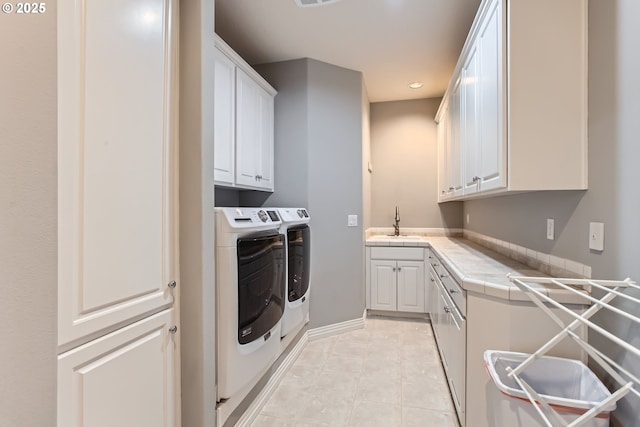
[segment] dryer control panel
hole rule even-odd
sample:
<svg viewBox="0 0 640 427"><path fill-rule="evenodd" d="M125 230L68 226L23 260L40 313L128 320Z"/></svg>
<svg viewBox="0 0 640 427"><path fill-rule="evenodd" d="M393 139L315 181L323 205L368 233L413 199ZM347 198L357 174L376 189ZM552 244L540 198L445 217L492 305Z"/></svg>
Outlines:
<svg viewBox="0 0 640 427"><path fill-rule="evenodd" d="M310 219L310 216L306 208L277 208L278 211L283 222L284 223L308 223Z"/></svg>
<svg viewBox="0 0 640 427"><path fill-rule="evenodd" d="M255 230L269 228L278 228L282 222L277 210L265 208L241 208L216 208L218 219L219 222L223 216L227 226L235 230Z"/></svg>

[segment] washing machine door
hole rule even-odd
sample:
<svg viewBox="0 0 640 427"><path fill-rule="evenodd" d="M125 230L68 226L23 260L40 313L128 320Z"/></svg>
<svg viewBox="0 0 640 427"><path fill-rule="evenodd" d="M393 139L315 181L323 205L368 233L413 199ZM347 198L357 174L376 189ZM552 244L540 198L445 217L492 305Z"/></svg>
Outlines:
<svg viewBox="0 0 640 427"><path fill-rule="evenodd" d="M284 235L276 234L261 234L237 239L238 269L238 303L239 307L238 340L240 344L247 344L259 338L269 339L264 335L273 328L281 318L284 310L285 286L284 267Z"/></svg>
<svg viewBox="0 0 640 427"><path fill-rule="evenodd" d="M310 261L310 229L308 225L302 225L287 230L288 258L288 302L296 301L301 298L306 294L309 287Z"/></svg>

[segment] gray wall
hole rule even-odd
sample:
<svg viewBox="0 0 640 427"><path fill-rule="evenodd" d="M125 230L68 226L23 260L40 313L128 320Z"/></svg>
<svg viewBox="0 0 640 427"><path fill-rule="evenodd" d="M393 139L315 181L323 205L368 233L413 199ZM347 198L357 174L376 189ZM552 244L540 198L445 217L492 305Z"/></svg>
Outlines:
<svg viewBox="0 0 640 427"><path fill-rule="evenodd" d="M640 119L640 57L637 53L637 43L640 38L640 30L636 19L640 14L640 3L636 0L612 0L606 2L590 0L589 7L589 189L584 192L556 192L527 194L465 202L463 211L471 217L466 228L592 266L593 278L623 279L627 276L640 281L640 264L638 260L638 243L640 239L640 200L635 176L640 158ZM597 319L602 326L640 347L640 329L614 316L602 316ZM640 400L628 397L614 414L617 425L640 426ZM588 229L590 221L605 222L605 250L601 253L588 250ZM613 353L614 357L639 374L640 361L622 353ZM551 242L544 239L546 218L556 218L556 240ZM605 350L613 346L592 333L591 341ZM635 314L640 316L640 311L636 307Z"/></svg>
<svg viewBox="0 0 640 427"><path fill-rule="evenodd" d="M213 140L213 110L214 0L198 0L180 3L180 179L180 322L179 337L181 342L182 426L187 427L215 426L215 291L214 233Z"/></svg>
<svg viewBox="0 0 640 427"><path fill-rule="evenodd" d="M462 228L462 205L458 202L437 205L437 130L434 118L442 98L434 98L405 101L399 101L376 103L371 104L371 159L373 170L371 181L371 227L391 227L394 221L396 205L400 210L400 227L439 228L443 227Z"/></svg>
<svg viewBox="0 0 640 427"><path fill-rule="evenodd" d="M56 344L57 312L57 172L56 17L55 2L48 2L46 14L28 16L5 14L0 15L2 39L0 46L0 95L0 271L2 275L3 287L0 303L0 323L3 333L0 355L1 382L0 393L0 424L4 426L53 426L56 422Z"/></svg>
<svg viewBox="0 0 640 427"><path fill-rule="evenodd" d="M309 208L315 219L313 224L312 251L316 254L313 259L311 301L311 327L317 327L361 317L365 308L364 287L364 247L362 222L363 214L362 139L362 77L360 73L309 59L309 134L308 166L309 170ZM358 227L347 227L347 214L357 214L359 219Z"/></svg>
<svg viewBox="0 0 640 427"><path fill-rule="evenodd" d="M360 73L310 59L280 62L255 67L279 92L276 98L275 148L276 156L275 192L271 195L240 192L241 203L247 205L292 206L307 206L312 216L312 257L310 315L310 327L314 328L361 317L364 309L364 266L362 217L363 213L362 138L362 77ZM347 214L357 214L360 222L358 227L347 228Z"/></svg>

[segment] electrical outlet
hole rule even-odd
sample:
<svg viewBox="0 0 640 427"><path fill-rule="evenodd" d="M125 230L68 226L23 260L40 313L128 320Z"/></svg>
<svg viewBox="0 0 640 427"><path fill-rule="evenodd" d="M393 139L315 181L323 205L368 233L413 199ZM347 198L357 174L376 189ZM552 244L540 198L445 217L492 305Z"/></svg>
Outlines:
<svg viewBox="0 0 640 427"><path fill-rule="evenodd" d="M554 219L549 218L548 220L547 218L547 227L546 238L549 240L554 240Z"/></svg>
<svg viewBox="0 0 640 427"><path fill-rule="evenodd" d="M589 248L593 250L600 251L604 251L604 223L591 222L589 230Z"/></svg>
<svg viewBox="0 0 640 427"><path fill-rule="evenodd" d="M356 215L348 215L348 227L356 227L358 224L358 216Z"/></svg>

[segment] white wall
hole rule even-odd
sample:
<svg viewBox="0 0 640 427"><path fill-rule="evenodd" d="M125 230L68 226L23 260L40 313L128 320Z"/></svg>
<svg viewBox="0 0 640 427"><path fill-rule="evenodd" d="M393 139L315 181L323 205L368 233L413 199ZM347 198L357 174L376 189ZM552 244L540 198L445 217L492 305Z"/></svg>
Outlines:
<svg viewBox="0 0 640 427"><path fill-rule="evenodd" d="M400 227L442 228L440 227L461 228L461 203L437 204L437 129L434 120L441 98L424 99L375 103L371 104L371 155L373 170L371 177L371 227L391 227L394 222L395 208L398 205L400 212Z"/></svg>
<svg viewBox="0 0 640 427"><path fill-rule="evenodd" d="M0 271L3 283L0 301L0 323L3 333L0 355L0 424L4 426L53 426L56 422L56 340L57 314L57 170L56 19L55 2L48 2L46 14L37 15L1 14L0 19L0 56L2 63L0 70Z"/></svg>

